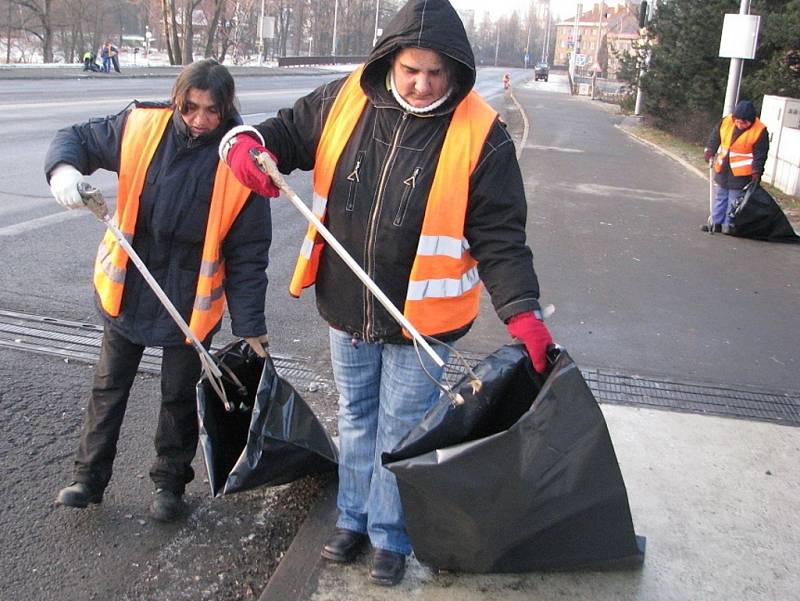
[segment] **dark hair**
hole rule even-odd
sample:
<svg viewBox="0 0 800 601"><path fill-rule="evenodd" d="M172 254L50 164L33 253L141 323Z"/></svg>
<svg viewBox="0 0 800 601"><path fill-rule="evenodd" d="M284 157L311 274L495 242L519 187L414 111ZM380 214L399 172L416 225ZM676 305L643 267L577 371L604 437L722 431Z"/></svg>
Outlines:
<svg viewBox="0 0 800 601"><path fill-rule="evenodd" d="M179 111L184 112L187 99L190 89L209 90L219 112L220 118L223 122L236 115L238 110L235 94L235 86L233 78L227 68L220 64L215 59L206 59L192 63L185 67L178 76L175 81L172 92L172 103Z"/></svg>

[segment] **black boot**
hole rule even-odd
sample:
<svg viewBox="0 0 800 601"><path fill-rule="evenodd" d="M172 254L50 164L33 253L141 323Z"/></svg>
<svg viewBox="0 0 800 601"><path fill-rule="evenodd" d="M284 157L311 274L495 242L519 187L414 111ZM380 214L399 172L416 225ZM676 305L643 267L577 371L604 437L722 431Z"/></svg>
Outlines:
<svg viewBox="0 0 800 601"><path fill-rule="evenodd" d="M713 231L714 233L718 233L722 232L722 224L713 224ZM701 231L705 232L709 232L711 229L709 225L710 224L703 224L701 227Z"/></svg>
<svg viewBox="0 0 800 601"><path fill-rule="evenodd" d="M155 497L150 506L149 510L152 518L157 521L162 522L172 522L184 511L184 504L181 496L169 490L159 488L156 490Z"/></svg>
<svg viewBox="0 0 800 601"><path fill-rule="evenodd" d="M393 586L399 583L403 578L405 570L405 555L387 550L378 548L374 548L372 553L371 564L369 574L369 580L376 584L384 586Z"/></svg>
<svg viewBox="0 0 800 601"><path fill-rule="evenodd" d="M349 563L354 559L367 540L366 534L357 532L342 528L336 528L334 532L324 546L321 555L324 559L339 563Z"/></svg>
<svg viewBox="0 0 800 601"><path fill-rule="evenodd" d="M80 482L74 482L71 485L60 490L55 501L56 505L60 505L78 508L86 508L90 503L95 504L102 503L103 491L95 491L87 484Z"/></svg>

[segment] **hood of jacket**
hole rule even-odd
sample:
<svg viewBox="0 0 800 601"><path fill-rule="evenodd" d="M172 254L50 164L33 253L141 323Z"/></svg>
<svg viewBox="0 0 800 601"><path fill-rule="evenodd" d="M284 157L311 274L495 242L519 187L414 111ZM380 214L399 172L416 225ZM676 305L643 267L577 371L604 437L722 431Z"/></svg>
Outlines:
<svg viewBox="0 0 800 601"><path fill-rule="evenodd" d="M476 76L474 55L461 19L447 0L409 0L385 28L383 33L367 59L361 79L361 86L367 94L374 97L376 91L385 89L386 77L390 67L392 58L398 50L410 47L434 50L452 59L456 67L453 95L445 105L452 108L465 97L474 86Z"/></svg>

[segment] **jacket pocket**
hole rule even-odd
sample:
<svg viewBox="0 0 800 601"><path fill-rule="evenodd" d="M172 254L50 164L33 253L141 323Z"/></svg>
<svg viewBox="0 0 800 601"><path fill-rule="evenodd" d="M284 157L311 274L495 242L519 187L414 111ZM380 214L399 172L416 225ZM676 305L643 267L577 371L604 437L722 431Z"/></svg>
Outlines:
<svg viewBox="0 0 800 601"><path fill-rule="evenodd" d="M354 210L357 193L360 181L360 176L359 172L365 155L365 151L359 151L356 156L356 160L354 168L346 178L350 182L348 192L348 196L346 206L346 211L351 212Z"/></svg>
<svg viewBox="0 0 800 601"><path fill-rule="evenodd" d="M412 196L417 184L417 179L422 170L422 167L416 167L412 172L411 176L403 180L404 188L395 218L394 217L393 223L396 227L402 225L404 219Z"/></svg>

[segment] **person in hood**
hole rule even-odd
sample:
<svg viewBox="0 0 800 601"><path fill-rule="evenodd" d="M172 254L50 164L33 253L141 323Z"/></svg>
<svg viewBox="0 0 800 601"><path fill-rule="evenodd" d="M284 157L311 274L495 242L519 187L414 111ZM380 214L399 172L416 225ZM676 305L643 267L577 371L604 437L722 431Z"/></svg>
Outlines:
<svg viewBox="0 0 800 601"><path fill-rule="evenodd" d="M269 204L241 185L218 159L218 144L224 133L241 122L235 106L234 80L226 68L210 59L188 65L175 80L171 103L138 103L116 115L79 124L58 131L46 155L45 172L55 199L70 210L84 206L78 188L84 176L102 168L119 174L115 222L200 341L208 347L220 325L227 298L233 333L246 339L258 354L265 355L266 329L264 310L271 228ZM104 323L100 355L74 466L74 482L58 493L56 504L81 508L101 502L111 474L126 404L145 346L163 346L161 370L161 406L155 438L156 457L149 474L157 490L149 510L153 519L172 522L182 512L184 487L195 476L191 464L198 442L195 388L202 369L198 354L109 231L99 247L94 273L95 300Z"/></svg>
<svg viewBox="0 0 800 601"><path fill-rule="evenodd" d="M713 208L709 223L701 226L702 231L733 233L730 214L732 206L747 185L759 185L769 150L769 135L766 127L756 115L756 109L751 101L744 100L737 103L732 114L728 115L711 131L704 152L705 161L713 162L715 188Z"/></svg>
<svg viewBox="0 0 800 601"><path fill-rule="evenodd" d="M523 340L537 371L545 370L545 350L552 340L540 314L539 287L526 237L526 200L513 142L495 111L472 90L476 75L474 59L462 22L450 4L443 0L411 0L396 14L363 66L349 76L320 87L256 127L232 130L223 140L219 151L239 180L263 196L278 196L278 189L254 164L250 150L272 153L282 173L313 169L314 210L342 245L419 332L449 344L466 334L477 314L482 281L487 288L497 314L513 336ZM401 581L410 547L395 477L381 465L381 454L392 449L438 399L441 370L423 352L421 358L399 325L311 226L307 232L289 290L297 297L304 287L315 285L318 312L329 324L331 360L339 397L338 426L340 441L337 527L321 552L324 559L349 563L368 540L372 548L369 577L376 584L393 585ZM435 344L436 352L446 361L448 348Z"/></svg>

